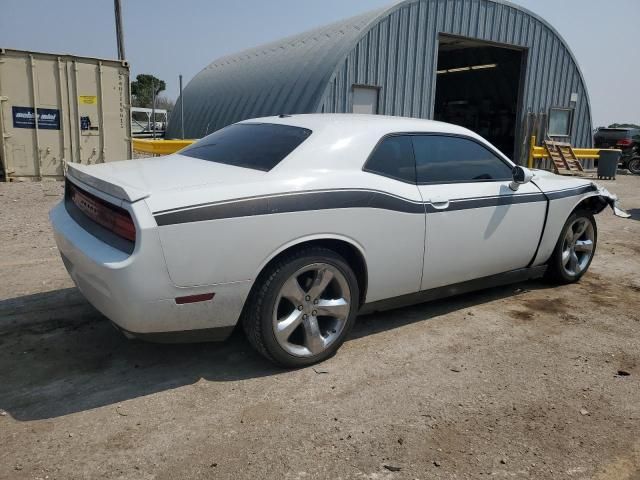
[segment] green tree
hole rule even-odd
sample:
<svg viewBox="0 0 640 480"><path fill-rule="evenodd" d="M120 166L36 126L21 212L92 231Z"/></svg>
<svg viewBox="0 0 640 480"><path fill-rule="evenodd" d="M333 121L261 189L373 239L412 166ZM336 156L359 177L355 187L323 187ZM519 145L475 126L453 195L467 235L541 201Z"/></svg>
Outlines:
<svg viewBox="0 0 640 480"><path fill-rule="evenodd" d="M148 74L138 74L135 81L131 82L131 90L133 106L140 107L151 108L152 106L154 88L156 96L167 88L164 81L159 79L152 75Z"/></svg>
<svg viewBox="0 0 640 480"><path fill-rule="evenodd" d="M158 96L156 99L156 108L160 109L164 109L170 112L172 111L175 105L175 102L169 98L165 96Z"/></svg>

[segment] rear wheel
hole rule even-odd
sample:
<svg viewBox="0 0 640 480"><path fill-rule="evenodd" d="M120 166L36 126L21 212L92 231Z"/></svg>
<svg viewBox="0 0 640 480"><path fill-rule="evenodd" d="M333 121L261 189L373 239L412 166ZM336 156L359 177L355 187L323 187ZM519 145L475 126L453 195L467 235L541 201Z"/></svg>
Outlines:
<svg viewBox="0 0 640 480"><path fill-rule="evenodd" d="M548 276L559 283L572 283L578 281L587 271L593 258L597 242L597 226L592 213L585 210L579 210L570 215L564 226L548 265Z"/></svg>
<svg viewBox="0 0 640 480"><path fill-rule="evenodd" d="M249 301L243 320L243 327L249 340L258 351L276 364L286 367L299 367L316 363L333 355L344 341L350 330L357 314L359 294L357 279L346 261L338 254L328 249L313 247L286 255L261 275Z"/></svg>
<svg viewBox="0 0 640 480"><path fill-rule="evenodd" d="M637 175L640 175L640 157L633 157L629 162L627 167L630 172Z"/></svg>

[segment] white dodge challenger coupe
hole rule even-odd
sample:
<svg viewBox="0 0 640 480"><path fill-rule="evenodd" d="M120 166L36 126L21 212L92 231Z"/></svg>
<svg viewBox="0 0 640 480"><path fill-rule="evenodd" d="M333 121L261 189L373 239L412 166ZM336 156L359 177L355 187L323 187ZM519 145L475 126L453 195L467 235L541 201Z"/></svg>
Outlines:
<svg viewBox="0 0 640 480"><path fill-rule="evenodd" d="M68 164L65 199L49 213L57 245L70 276L86 298L128 336L158 341L190 341L223 340L240 321L251 343L264 356L283 367L310 365L333 355L347 337L356 315L546 275L562 283L576 282L588 269L596 248L597 230L594 215L609 205L620 215L615 196L588 180L519 168L479 135L461 127L433 121L381 116L315 114L273 117L243 121L213 133L176 154L158 158L85 166Z"/></svg>

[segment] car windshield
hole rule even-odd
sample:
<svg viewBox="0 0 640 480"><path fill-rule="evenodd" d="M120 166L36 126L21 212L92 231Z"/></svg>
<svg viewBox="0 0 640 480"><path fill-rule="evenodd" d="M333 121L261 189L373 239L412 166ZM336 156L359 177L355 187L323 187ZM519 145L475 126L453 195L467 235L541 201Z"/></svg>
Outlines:
<svg viewBox="0 0 640 480"><path fill-rule="evenodd" d="M244 123L229 126L217 131L179 152L182 155L213 162L265 171L269 171L300 145L313 132L304 128L277 124L259 123Z"/></svg>

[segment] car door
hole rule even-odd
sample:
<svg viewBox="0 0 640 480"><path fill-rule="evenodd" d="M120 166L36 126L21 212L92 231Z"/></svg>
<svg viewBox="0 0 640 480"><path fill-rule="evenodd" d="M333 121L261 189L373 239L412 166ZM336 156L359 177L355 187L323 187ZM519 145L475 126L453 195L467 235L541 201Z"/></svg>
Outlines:
<svg viewBox="0 0 640 480"><path fill-rule="evenodd" d="M376 232L368 238L366 246L369 281L367 295L367 302L395 297L420 291L423 266L424 235L425 231L424 204L416 183L416 169L412 141L410 135L394 134L382 138L373 150L363 168L370 195L369 204L371 212L369 216L360 215L359 222Z"/></svg>
<svg viewBox="0 0 640 480"><path fill-rule="evenodd" d="M423 267L422 290L453 284L506 272L527 266L535 254L540 238L546 213L546 198L532 182L522 185L515 192L510 188L512 165L478 140L468 137L438 134L412 135L416 164L418 185L426 207L425 253Z"/></svg>

